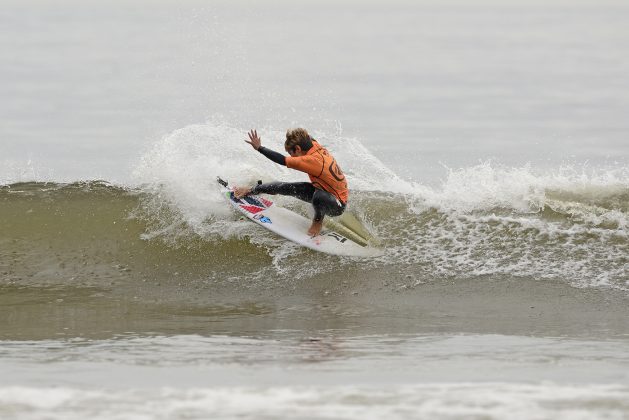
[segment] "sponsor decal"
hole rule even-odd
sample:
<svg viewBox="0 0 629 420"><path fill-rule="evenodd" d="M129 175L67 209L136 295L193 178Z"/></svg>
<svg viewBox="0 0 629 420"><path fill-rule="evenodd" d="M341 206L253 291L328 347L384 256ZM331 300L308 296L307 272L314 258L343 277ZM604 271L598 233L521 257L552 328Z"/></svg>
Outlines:
<svg viewBox="0 0 629 420"><path fill-rule="evenodd" d="M326 235L334 238L341 243L343 243L347 241L347 238L344 237L334 232L328 232Z"/></svg>
<svg viewBox="0 0 629 420"><path fill-rule="evenodd" d="M264 198L260 197L259 196L259 200L267 207L269 207L274 203Z"/></svg>
<svg viewBox="0 0 629 420"><path fill-rule="evenodd" d="M241 204L240 207L246 211L253 214L256 214L264 210L264 208L256 206L250 205L245 205Z"/></svg>
<svg viewBox="0 0 629 420"><path fill-rule="evenodd" d="M250 196L246 196L242 198L242 202L243 201L251 205L252 205L260 207L264 207L264 206L256 197Z"/></svg>
<svg viewBox="0 0 629 420"><path fill-rule="evenodd" d="M272 224L272 223L271 219L261 214L256 214L253 218L256 220L260 221L261 223L265 223Z"/></svg>

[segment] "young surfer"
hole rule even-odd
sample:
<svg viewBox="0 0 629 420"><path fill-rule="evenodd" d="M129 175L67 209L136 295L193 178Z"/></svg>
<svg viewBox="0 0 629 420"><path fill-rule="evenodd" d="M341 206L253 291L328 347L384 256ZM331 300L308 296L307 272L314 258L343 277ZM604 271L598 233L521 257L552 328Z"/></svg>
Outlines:
<svg viewBox="0 0 629 420"><path fill-rule="evenodd" d="M315 140L311 138L307 131L302 128L297 128L286 131L285 151L291 156L286 157L279 153L262 146L256 130L251 130L248 134L249 140L244 140L256 150L274 162L308 174L311 182L298 182L294 183L276 182L256 185L252 188L248 187L234 187L234 195L239 198L249 194L276 194L292 196L312 204L314 208L314 219L307 233L313 237L320 233L325 215L336 216L341 215L346 207L348 196L348 188L346 179L333 156Z"/></svg>

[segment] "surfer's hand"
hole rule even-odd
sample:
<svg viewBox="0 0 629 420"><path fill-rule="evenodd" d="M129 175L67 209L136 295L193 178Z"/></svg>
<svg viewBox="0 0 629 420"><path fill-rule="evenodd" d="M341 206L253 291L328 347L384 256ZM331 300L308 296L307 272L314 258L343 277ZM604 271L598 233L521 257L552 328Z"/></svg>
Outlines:
<svg viewBox="0 0 629 420"><path fill-rule="evenodd" d="M237 198L241 198L251 193L251 188L249 187L236 187L233 189L234 195Z"/></svg>
<svg viewBox="0 0 629 420"><path fill-rule="evenodd" d="M245 142L249 144L256 150L258 150L261 146L261 139L258 135L256 130L251 130L248 134L250 141L245 140Z"/></svg>

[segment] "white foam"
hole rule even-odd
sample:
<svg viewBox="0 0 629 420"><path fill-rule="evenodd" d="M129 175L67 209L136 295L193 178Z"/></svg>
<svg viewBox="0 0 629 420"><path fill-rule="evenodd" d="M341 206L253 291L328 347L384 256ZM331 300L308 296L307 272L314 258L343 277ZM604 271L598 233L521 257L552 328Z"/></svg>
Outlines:
<svg viewBox="0 0 629 420"><path fill-rule="evenodd" d="M267 338L191 335L152 337L122 337L106 340L84 340L3 341L0 349L3 384L0 388L0 419L113 419L246 418L345 418L349 419L410 418L467 418L471 417L508 418L622 418L629 415L629 377L625 368L628 360L626 339L593 340L492 335L384 335L350 336L332 330L319 332L313 341L298 331L270 331Z"/></svg>
<svg viewBox="0 0 629 420"><path fill-rule="evenodd" d="M615 384L561 385L550 383L525 384L503 383L433 383L435 384L360 387L356 386L246 387L193 388L186 389L166 388L155 390L121 389L86 390L70 388L44 388L10 387L0 388L0 414L5 419L102 419L184 419L197 418L230 419L286 418L301 419L374 419L391 418L406 419L429 418L434 419L493 418L530 419L620 419L629 416L629 387Z"/></svg>
<svg viewBox="0 0 629 420"><path fill-rule="evenodd" d="M580 199L579 205L594 204L611 196L629 192L629 168L619 164L614 167L597 168L584 165L565 165L555 169L534 169L529 164L518 167L509 167L488 161L471 167L453 169L448 167L445 180L437 188L422 184L420 180L405 180L386 166L357 139L344 137L339 129L335 132L312 131L313 135L336 156L350 182L351 191L371 191L395 193L411 198L416 212L424 211L426 207L467 212L500 208L512 209L519 212L535 212L547 205L552 208L567 203L555 198L557 193ZM132 173L133 185L141 184L149 191L162 193L161 199L183 212L185 220L198 227L207 215L224 218L231 212L222 203L214 180L219 174L235 184L253 184L257 179L290 181L307 180L306 176L273 163L255 152L244 141L248 128L236 127L219 119L178 129L151 145L139 160ZM5 159L1 164L0 183L38 181L71 182L76 180L57 178L34 160L18 161ZM262 128L263 145L283 152L284 129ZM627 218L612 212L607 217L626 224Z"/></svg>
<svg viewBox="0 0 629 420"><path fill-rule="evenodd" d="M477 275L500 274L570 279L577 286L611 285L624 287L623 255L626 251L629 221L629 169L623 166L608 168L568 165L551 170L534 168L529 165L513 167L487 162L471 167L450 170L441 185L433 187L402 179L384 165L357 139L343 137L340 133L312 132L314 136L334 154L348 178L353 197L350 201L350 210L360 215L385 241L387 253L372 264L419 264L431 275ZM209 122L180 129L158 142L145 154L134 173L136 181L152 194L146 206L159 222L144 237L150 239L157 237L177 238L191 232L204 238L246 237L269 252L276 272L288 278L324 272L329 269L321 258L311 262L295 263L300 251L249 223L239 223L215 183L216 176L222 176L234 184L252 184L257 180L306 181L307 176L276 164L257 153L245 142L247 130L219 122ZM284 129L260 128L263 145L279 151L283 151ZM304 211L307 207L290 198L277 196L276 202ZM374 194L379 206L370 213L359 206L370 208L370 194ZM334 266L352 262L336 258Z"/></svg>
<svg viewBox="0 0 629 420"><path fill-rule="evenodd" d="M504 208L526 213L536 212L555 201L548 194L556 191L577 195L584 199L601 200L607 196L629 191L629 169L624 167L603 169L571 166L564 166L554 170L535 171L530 165L513 168L487 162L472 167L448 170L447 177L441 186L433 188L400 178L375 157L358 139L320 132L312 132L314 136L335 155L347 177L352 191L374 191L402 194L415 199L415 210L422 212L429 206L446 211L468 212ZM247 129L237 128L224 123L210 122L179 129L155 144L142 158L134 173L136 181L164 194L163 198L183 213L186 221L194 226L199 224L209 215L222 219L231 212L225 205L215 182L216 176L222 176L233 184L252 184L257 180L306 181L307 176L276 164L257 153L245 142ZM269 129L258 129L265 146L282 152L285 130Z"/></svg>
<svg viewBox="0 0 629 420"><path fill-rule="evenodd" d="M456 169L448 169L448 176L439 188L423 188L421 194L421 211L428 205L439 209L466 212L499 208L511 209L520 212L537 212L549 203L549 194L556 192L573 195L586 200L600 201L606 197L629 192L629 168L624 167L610 168L592 168L567 165L554 170L535 170L528 164L521 167L508 167L488 161L472 167Z"/></svg>
<svg viewBox="0 0 629 420"><path fill-rule="evenodd" d="M381 220L381 232L395 231L397 240L390 248L388 256L378 262L394 261L421 265L432 275L484 275L499 274L568 280L575 286L610 286L626 288L626 268L623 262L628 250L629 201L629 171L626 167L608 168L594 168L567 166L554 170L537 171L528 165L516 169L486 162L473 167L449 171L448 177L439 188L425 188L409 200L412 214L398 214L392 222ZM549 210L556 212L557 216L545 213ZM438 212L429 217L432 208Z"/></svg>

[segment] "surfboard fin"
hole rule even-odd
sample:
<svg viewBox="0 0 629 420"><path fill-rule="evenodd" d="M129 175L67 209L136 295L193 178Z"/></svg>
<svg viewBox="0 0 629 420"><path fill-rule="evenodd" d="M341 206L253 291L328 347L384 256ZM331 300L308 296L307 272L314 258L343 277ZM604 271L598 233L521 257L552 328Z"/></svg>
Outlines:
<svg viewBox="0 0 629 420"><path fill-rule="evenodd" d="M324 219L324 224L333 230L345 236L361 246L365 247L370 245L379 246L380 244L380 240L371 234L354 215L349 212L345 212L336 219L328 218Z"/></svg>

